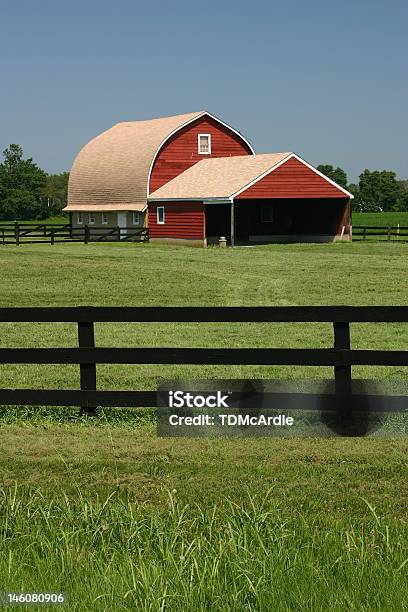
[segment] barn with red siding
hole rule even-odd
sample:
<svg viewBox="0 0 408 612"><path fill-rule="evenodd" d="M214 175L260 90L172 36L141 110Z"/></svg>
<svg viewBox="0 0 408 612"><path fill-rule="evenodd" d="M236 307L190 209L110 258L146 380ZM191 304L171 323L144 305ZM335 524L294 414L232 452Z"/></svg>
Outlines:
<svg viewBox="0 0 408 612"><path fill-rule="evenodd" d="M206 111L144 121L119 123L90 141L77 156L70 174L67 211L71 212L73 227L86 223L118 227L125 236L130 224L148 226L150 241L190 244L194 246L204 246L225 237L229 244L286 241L325 241L351 238L350 215L351 194L323 175L297 155L291 152L256 155L250 143L238 131Z"/></svg>
<svg viewBox="0 0 408 612"><path fill-rule="evenodd" d="M199 240L202 245L217 243L222 235L231 244L265 242L322 242L350 238L350 210L351 194L323 175L293 152L234 157L233 159L221 158L202 161L152 193L149 198L150 233L153 240L186 241L196 245Z"/></svg>

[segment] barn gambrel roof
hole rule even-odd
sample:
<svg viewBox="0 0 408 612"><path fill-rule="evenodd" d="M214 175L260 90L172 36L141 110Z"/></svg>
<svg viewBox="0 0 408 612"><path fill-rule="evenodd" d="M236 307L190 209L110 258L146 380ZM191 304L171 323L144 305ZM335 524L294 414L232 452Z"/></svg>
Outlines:
<svg viewBox="0 0 408 612"><path fill-rule="evenodd" d="M133 211L142 210L146 207L150 175L154 161L163 144L176 132L201 117L207 115L223 125L227 125L206 111L201 111L180 115L141 121L121 122L97 136L84 146L75 159L71 170L68 189L68 204L64 211L93 210L122 210ZM227 127L238 134L232 127ZM239 134L242 139L247 142L243 136Z"/></svg>

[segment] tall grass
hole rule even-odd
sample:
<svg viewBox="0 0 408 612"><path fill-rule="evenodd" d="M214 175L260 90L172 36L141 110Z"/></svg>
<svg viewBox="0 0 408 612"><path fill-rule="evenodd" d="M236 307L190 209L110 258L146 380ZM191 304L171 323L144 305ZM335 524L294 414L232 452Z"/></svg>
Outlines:
<svg viewBox="0 0 408 612"><path fill-rule="evenodd" d="M295 519L281 514L274 502L273 488L264 496L244 495L239 505L224 498L210 508L178 503L176 490L169 491L165 502L161 508L135 504L131 497L122 498L114 490L107 498L90 497L79 491L75 502L65 496L49 498L38 489L15 487L0 490L0 572L4 589L62 591L68 594L68 610L212 611L271 610L343 611L348 610L402 610L408 596L407 574L407 525L391 525L372 508L371 519L358 525L352 525L347 516L333 525L325 512L304 516L300 508Z"/></svg>
<svg viewBox="0 0 408 612"><path fill-rule="evenodd" d="M128 412L104 411L102 419L79 419L77 409L1 408L0 457L0 590L13 589L20 591L59 590L67 592L69 610L198 612L283 611L396 611L407 609L408 587L406 443L389 440L180 440L156 438L152 425L152 412L144 414L145 427ZM405 244L274 245L250 249L196 249L127 245L34 245L1 247L3 306L76 305L211 305L405 304L407 296ZM333 332L329 326L254 326L136 325L97 327L97 346L331 346ZM0 387L76 388L79 368L71 366L9 366L0 368ZM1 325L1 346L69 346L77 343L75 326ZM160 378L186 376L182 370L146 366L98 366L98 388L155 388ZM406 348L407 332L400 326L364 325L352 327L354 348ZM190 368L187 373L191 378L315 376L317 371L249 368ZM354 369L355 377L405 377L404 368Z"/></svg>

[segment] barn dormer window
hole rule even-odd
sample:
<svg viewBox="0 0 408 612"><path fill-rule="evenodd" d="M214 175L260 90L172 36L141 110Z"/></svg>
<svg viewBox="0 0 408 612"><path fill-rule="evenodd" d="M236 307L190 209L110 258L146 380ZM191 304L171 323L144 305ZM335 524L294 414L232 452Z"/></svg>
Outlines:
<svg viewBox="0 0 408 612"><path fill-rule="evenodd" d="M211 135L209 134L198 134L198 153L201 154L211 154Z"/></svg>

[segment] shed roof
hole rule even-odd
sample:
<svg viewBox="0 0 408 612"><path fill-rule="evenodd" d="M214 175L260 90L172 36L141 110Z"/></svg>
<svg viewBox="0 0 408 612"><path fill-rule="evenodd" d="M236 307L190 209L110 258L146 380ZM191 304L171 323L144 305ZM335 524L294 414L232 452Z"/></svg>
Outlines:
<svg viewBox="0 0 408 612"><path fill-rule="evenodd" d="M148 200L187 199L194 199L229 198L256 179L291 155L290 151L281 153L261 154L249 156L239 156L207 159L199 162L151 194Z"/></svg>
<svg viewBox="0 0 408 612"><path fill-rule="evenodd" d="M139 210L146 205L148 181L151 166L162 143L176 131L201 116L207 114L205 110L176 116L140 121L122 122L115 125L94 138L82 148L74 161L70 175L68 191L68 203L65 210L96 210L97 207L110 210Z"/></svg>
<svg viewBox="0 0 408 612"><path fill-rule="evenodd" d="M239 195L248 188L291 158L295 158L325 180L352 199L353 195L292 152L281 152L279 153L261 154L249 156L239 156L219 158L212 158L200 161L196 164L152 193L149 197L149 201L186 200L231 200Z"/></svg>

